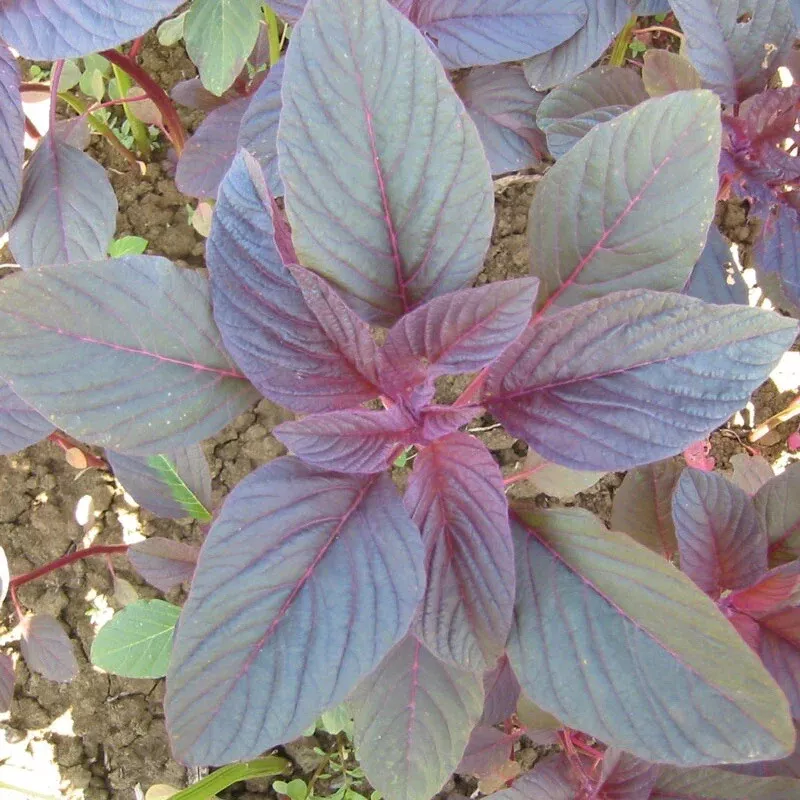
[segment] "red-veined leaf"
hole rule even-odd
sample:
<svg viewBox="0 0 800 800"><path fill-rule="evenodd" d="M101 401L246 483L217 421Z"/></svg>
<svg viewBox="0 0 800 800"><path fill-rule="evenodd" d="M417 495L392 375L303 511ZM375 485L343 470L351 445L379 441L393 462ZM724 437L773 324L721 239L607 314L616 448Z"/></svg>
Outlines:
<svg viewBox="0 0 800 800"><path fill-rule="evenodd" d="M179 542L160 537L152 537L130 545L128 552L128 557L132 565L147 582L163 592L167 592L179 584L191 581L198 557L198 548Z"/></svg>
<svg viewBox="0 0 800 800"><path fill-rule="evenodd" d="M480 779L490 777L503 767L511 759L513 744L519 737L514 734L510 734L483 724L474 728L471 735L461 760L455 771L461 774L468 774Z"/></svg>
<svg viewBox="0 0 800 800"><path fill-rule="evenodd" d="M24 157L23 145L25 121L20 90L21 75L16 60L7 47L0 43L0 236L7 230L15 214L19 204L22 187L22 168Z"/></svg>
<svg viewBox="0 0 800 800"><path fill-rule="evenodd" d="M484 687L485 697L483 713L480 721L482 725L495 725L506 720L515 712L520 692L520 687L511 667L506 654L504 654L493 669L484 673Z"/></svg>
<svg viewBox="0 0 800 800"><path fill-rule="evenodd" d="M765 526L769 542L769 560L771 565L784 563L800 556L800 490L800 464L792 464L780 475L769 481L757 491L753 498L756 509Z"/></svg>
<svg viewBox="0 0 800 800"><path fill-rule="evenodd" d="M762 778L736 774L722 769L705 768L699 769L677 769L673 767L664 767L650 796L650 800L789 800L800 794L800 781L782 777L772 778Z"/></svg>
<svg viewBox="0 0 800 800"><path fill-rule="evenodd" d="M602 766L602 770L598 789L603 800L643 800L650 797L650 792L655 784L661 769L660 765L650 763L642 760L628 753L612 748L605 750Z"/></svg>
<svg viewBox="0 0 800 800"><path fill-rule="evenodd" d="M55 429L52 424L15 394L11 388L4 382L0 381L0 453L5 454L13 453L38 442L50 434Z"/></svg>
<svg viewBox="0 0 800 800"><path fill-rule="evenodd" d="M58 682L69 682L77 675L78 665L72 644L61 622L51 615L45 614L26 615L17 626L21 636L20 649L25 662L31 670L40 674L47 679Z"/></svg>

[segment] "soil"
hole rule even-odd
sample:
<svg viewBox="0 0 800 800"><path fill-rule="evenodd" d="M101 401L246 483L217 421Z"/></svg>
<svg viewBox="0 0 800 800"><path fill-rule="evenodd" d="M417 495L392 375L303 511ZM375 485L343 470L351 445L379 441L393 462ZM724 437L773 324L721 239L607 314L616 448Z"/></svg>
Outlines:
<svg viewBox="0 0 800 800"><path fill-rule="evenodd" d="M163 681L121 679L93 668L87 658L96 629L125 599L103 559L84 560L21 588L18 599L25 608L56 615L69 630L81 668L76 680L68 684L54 684L28 671L11 637L12 615L0 619L0 644L8 644L15 654L17 682L11 714L0 715L0 765L16 768L32 790L66 800L110 800L134 798L134 789L158 783L186 786L186 770L171 759L163 722ZM48 441L0 460L0 542L8 555L12 575L24 572L89 543L118 543L124 535L163 536L196 544L203 539L198 524L159 519L135 506L107 472L97 469L78 471L67 464L62 450ZM148 164L146 176L135 173L102 139L92 145L93 155L107 166L120 203L117 235L139 235L149 240L148 253L163 255L187 267L203 267L204 240L189 223L186 207L193 202L176 191L166 162ZM256 467L286 452L270 431L290 415L265 399L204 445L213 476L214 502L218 504L229 491ZM496 220L489 255L477 284L528 275L527 215L539 175L525 174L496 183ZM750 412L737 417L711 436L712 452L720 468L727 469L731 455L744 451L751 428L786 407L797 393L796 385L782 392L770 381L756 393ZM487 414L470 425L491 450L506 475L524 459L528 446L505 433ZM148 39L142 64L167 87L196 73L180 48L165 49ZM588 491L567 500L532 494L540 505L577 504L609 520L613 494L624 476L612 472ZM748 266L749 248L756 233L741 203L720 206L718 218L725 232L743 246L743 263ZM326 742L309 737L285 748L298 774L308 776L316 767L314 747ZM755 448L773 463L787 461L785 438L798 427L791 422L780 426ZM113 561L114 573L143 598L160 596L119 558ZM251 800L274 795L265 781L252 781L223 796ZM468 375L440 382L437 395L440 402L451 403L470 380ZM94 518L82 526L76 519L76 508L91 497ZM457 778L443 792L469 796L476 786ZM200 122L201 114L182 113L190 131ZM537 752L523 738L524 759L534 760ZM514 495L532 495L531 488L517 483ZM178 589L165 598L177 602L182 597ZM403 485L406 475L396 470L397 483Z"/></svg>

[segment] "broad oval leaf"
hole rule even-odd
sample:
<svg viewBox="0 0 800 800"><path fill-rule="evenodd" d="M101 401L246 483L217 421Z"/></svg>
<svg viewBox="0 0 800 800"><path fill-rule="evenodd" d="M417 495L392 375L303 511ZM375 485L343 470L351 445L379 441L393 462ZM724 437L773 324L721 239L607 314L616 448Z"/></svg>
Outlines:
<svg viewBox="0 0 800 800"><path fill-rule="evenodd" d="M178 189L185 194L200 198L216 198L221 183L229 169L239 148L238 137L243 117L248 108L250 101L250 97L239 97L212 111L205 119L186 145L179 159L175 176L175 182Z"/></svg>
<svg viewBox="0 0 800 800"><path fill-rule="evenodd" d="M218 764L252 757L280 743L300 736L323 710L339 703L407 631L423 590L423 553L419 534L388 475L351 476L319 471L290 456L269 463L242 481L230 495L206 539L178 629L167 683L166 716L174 754L185 763L197 765Z"/></svg>
<svg viewBox="0 0 800 800"><path fill-rule="evenodd" d="M237 141L237 149L245 149L256 159L264 174L266 183L273 196L283 196L283 186L278 169L277 154L277 133L282 105L281 96L281 88L284 70L284 61L282 60L270 68L268 75L252 96L249 104L242 118Z"/></svg>
<svg viewBox="0 0 800 800"><path fill-rule="evenodd" d="M491 454L480 441L464 433L453 433L422 449L417 456L404 500L413 520L421 530L426 551L427 585L416 628L421 639L436 657L464 668L483 671L491 667L503 651L510 627L514 600L513 546L508 525L508 513L501 472Z"/></svg>
<svg viewBox="0 0 800 800"><path fill-rule="evenodd" d="M25 169L19 210L9 231L9 246L19 266L26 268L104 259L116 227L117 200L104 168L89 156L49 133L40 142Z"/></svg>
<svg viewBox="0 0 800 800"><path fill-rule="evenodd" d="M442 67L419 32L400 13L383 0L311 0L292 35L282 89L284 103L278 134L278 151L288 217L300 263L331 280L365 319L387 325L416 305L471 283L482 267L492 228L493 192L489 169L475 126L454 91Z"/></svg>
<svg viewBox="0 0 800 800"><path fill-rule="evenodd" d="M77 676L78 665L72 644L61 622L49 614L26 615L17 626L21 636L20 647L23 658L30 669L40 674L47 679L58 682L69 682Z"/></svg>
<svg viewBox="0 0 800 800"><path fill-rule="evenodd" d="M296 280L286 267L276 244L272 205L262 172L255 160L246 153L240 153L222 183L207 246L207 262L210 271L214 316L227 348L248 377L265 396L295 411L315 412L352 407L378 396L381 392L374 382L372 373L364 375L351 352L341 342L333 340L308 307ZM360 322L339 308L342 312L340 322L347 322L354 333ZM332 314L336 300L328 297ZM357 341L363 343L363 335L359 334Z"/></svg>
<svg viewBox="0 0 800 800"><path fill-rule="evenodd" d="M756 267L759 285L775 305L796 315L800 315L800 213L788 207L779 206L776 216L768 220L762 235L755 249Z"/></svg>
<svg viewBox="0 0 800 800"><path fill-rule="evenodd" d="M22 168L24 157L24 150L23 146L25 121L20 90L21 74L16 60L7 47L0 43L0 236L9 228L18 207L22 188Z"/></svg>
<svg viewBox="0 0 800 800"><path fill-rule="evenodd" d="M792 46L796 31L787 0L677 0L671 0L672 9L686 37L685 44L686 54L697 69L705 84L716 91L726 104L740 102L766 86L768 80Z"/></svg>
<svg viewBox="0 0 800 800"><path fill-rule="evenodd" d="M0 653L0 713L5 713L9 711L13 700L15 677L14 663L11 657L4 653Z"/></svg>
<svg viewBox="0 0 800 800"><path fill-rule="evenodd" d="M670 7L669 0L638 0L638 2L629 0L629 4L633 6L633 13L641 16L645 16L670 13Z"/></svg>
<svg viewBox="0 0 800 800"><path fill-rule="evenodd" d="M650 800L789 800L800 793L800 780L781 777L766 778L735 774L726 770L709 768L691 769L679 769L666 766L662 771L650 796Z"/></svg>
<svg viewBox="0 0 800 800"><path fill-rule="evenodd" d="M133 602L115 614L98 632L92 644L90 660L96 666L116 675L128 678L160 678L166 674L170 659L174 630L181 612L179 607L161 600L153 599Z"/></svg>
<svg viewBox="0 0 800 800"><path fill-rule="evenodd" d="M485 387L485 404L513 436L525 439L536 451L549 460L577 469L625 469L671 456L705 436L746 403L752 391L765 379L795 336L796 323L769 312L738 306L714 306L676 294L637 290L612 294L539 319L490 367Z"/></svg>
<svg viewBox="0 0 800 800"><path fill-rule="evenodd" d="M82 441L130 453L159 453L194 444L213 434L258 400L257 394L232 363L222 347L212 319L207 281L200 274L180 269L161 257L140 256L28 270L5 278L0 287L0 316L4 336L0 340L0 372L15 392L59 428Z"/></svg>
<svg viewBox="0 0 800 800"><path fill-rule="evenodd" d="M763 456L744 453L738 453L730 457L730 465L733 471L730 480L751 496L755 495L765 484L772 480L775 476L770 464Z"/></svg>
<svg viewBox="0 0 800 800"><path fill-rule="evenodd" d="M177 586L192 579L198 558L198 549L186 544L160 537L152 537L131 545L128 550L128 557L131 564L147 582L164 593Z"/></svg>
<svg viewBox="0 0 800 800"><path fill-rule="evenodd" d="M569 38L585 23L588 15L585 0L426 0L422 3L412 4L411 19L435 45L445 68L452 69L481 65L491 65L516 61L549 51Z"/></svg>
<svg viewBox="0 0 800 800"><path fill-rule="evenodd" d="M680 557L681 570L704 591L715 599L726 589L743 589L759 580L767 570L767 539L765 529L749 496L744 491L716 473L686 468L676 485L672 500L673 516Z"/></svg>
<svg viewBox="0 0 800 800"><path fill-rule="evenodd" d="M230 87L243 68L257 40L261 16L261 4L259 0L194 0L185 17L183 37L188 55L197 67L204 86L215 95L220 96Z"/></svg>
<svg viewBox="0 0 800 800"><path fill-rule="evenodd" d="M689 61L679 54L665 49L648 49L643 57L642 80L648 94L652 97L662 96L669 93L682 90L691 90L701 88L702 82L697 71Z"/></svg>
<svg viewBox="0 0 800 800"><path fill-rule="evenodd" d="M149 0L145 3L134 0L15 0L4 3L0 12L0 38L26 58L47 61L78 57L117 46L142 35L181 4L179 0Z"/></svg>
<svg viewBox="0 0 800 800"><path fill-rule="evenodd" d="M538 90L545 90L567 81L581 73L597 61L624 25L632 12L627 0L592 0L587 2L588 16L586 23L571 37L561 44L549 51L524 61L525 74L531 86Z"/></svg>
<svg viewBox="0 0 800 800"><path fill-rule="evenodd" d="M508 653L522 687L532 700L567 724L647 760L684 765L751 761L784 756L794 747L794 731L785 697L753 653L713 604L693 583L662 558L622 534L607 531L600 521L581 509L541 510L526 506L511 519L517 558L517 600Z"/></svg>
<svg viewBox="0 0 800 800"><path fill-rule="evenodd" d="M38 442L46 437L54 430L54 426L46 419L25 402L20 399L6 383L0 381L0 454L9 454L14 453Z"/></svg>
<svg viewBox="0 0 800 800"><path fill-rule="evenodd" d="M719 101L710 91L682 92L644 102L619 117L593 129L550 169L538 186L530 211L528 233L531 249L531 270L541 281L539 302L563 307L623 289L642 288L680 291L703 248L715 208L720 140ZM662 206L666 196L670 198L669 212L664 215L653 215L652 208Z"/></svg>
<svg viewBox="0 0 800 800"><path fill-rule="evenodd" d="M519 65L502 65L493 67L479 67L471 70L455 83L455 87L478 131L488 159L492 174L497 175L512 172L538 164L546 152L546 141L536 122L536 112L543 95L531 89Z"/></svg>
<svg viewBox="0 0 800 800"><path fill-rule="evenodd" d="M792 464L780 475L775 477L769 481L755 493L753 500L756 510L764 525L769 542L769 562L771 566L787 562L800 557L800 490L800 464Z"/></svg>
<svg viewBox="0 0 800 800"><path fill-rule="evenodd" d="M138 504L160 517L179 519L190 516L206 517L200 521L211 521L207 509L211 499L211 475L204 453L198 444L168 453L147 457L142 457L107 451L106 457L116 478L126 491ZM152 458L159 459L155 464L151 463ZM181 490L182 483L187 492Z"/></svg>
<svg viewBox="0 0 800 800"><path fill-rule="evenodd" d="M619 67L601 66L584 73L570 83L556 88L544 98L537 111L537 123L546 136L548 148L553 156L559 158L569 151L587 132L597 125L615 118L648 98L641 78L636 71Z"/></svg>
<svg viewBox="0 0 800 800"><path fill-rule="evenodd" d="M355 741L357 757L370 783L385 796L397 800L421 800L434 796L459 764L472 730L481 714L483 695L480 676L448 665L435 658L415 636L409 634L389 654L380 665L358 688L353 698L356 736Z"/></svg>
<svg viewBox="0 0 800 800"><path fill-rule="evenodd" d="M748 305L748 288L741 273L737 268L732 256L730 244L714 224L709 229L707 241L683 291L687 295L715 304L733 304Z"/></svg>

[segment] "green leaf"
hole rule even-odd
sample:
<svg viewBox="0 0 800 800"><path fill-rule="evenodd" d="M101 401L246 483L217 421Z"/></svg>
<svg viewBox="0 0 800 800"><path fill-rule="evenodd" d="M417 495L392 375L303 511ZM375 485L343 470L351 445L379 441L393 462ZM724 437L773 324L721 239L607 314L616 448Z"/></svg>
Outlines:
<svg viewBox="0 0 800 800"><path fill-rule="evenodd" d="M210 513L178 473L175 466L166 455L160 454L148 458L148 464L171 489L173 498L192 517L201 522L210 522L213 517Z"/></svg>
<svg viewBox="0 0 800 800"><path fill-rule="evenodd" d="M213 94L220 96L230 87L244 66L256 42L261 18L261 3L257 0L195 0L186 16L184 24L184 40L188 54L197 67L203 84Z"/></svg>
<svg viewBox="0 0 800 800"><path fill-rule="evenodd" d="M181 608L161 600L141 600L132 603L116 614L98 633L92 645L90 660L94 665L119 676L130 678L158 678L166 675L172 649L173 633Z"/></svg>
<svg viewBox="0 0 800 800"><path fill-rule="evenodd" d="M82 73L80 68L74 60L65 60L59 80L58 92L66 92L75 87L80 82Z"/></svg>
<svg viewBox="0 0 800 800"><path fill-rule="evenodd" d="M273 781L273 788L276 793L287 796L292 800L305 800L309 793L307 785L302 779L294 779L287 783L283 781Z"/></svg>
<svg viewBox="0 0 800 800"><path fill-rule="evenodd" d="M156 35L160 44L165 47L169 47L180 41L184 37L185 20L187 12L183 12L176 17L164 21L158 26Z"/></svg>
<svg viewBox="0 0 800 800"><path fill-rule="evenodd" d="M110 76L112 69L111 63L103 56L97 53L83 56L83 60L85 71L89 71L96 70L104 76Z"/></svg>
<svg viewBox="0 0 800 800"><path fill-rule="evenodd" d="M148 245L148 240L137 236L125 236L111 242L108 249L108 254L113 258L129 255L140 255L144 253Z"/></svg>
<svg viewBox="0 0 800 800"><path fill-rule="evenodd" d="M80 79L79 86L80 90L86 95L100 101L105 96L105 83L103 75L99 70L93 69L86 69Z"/></svg>

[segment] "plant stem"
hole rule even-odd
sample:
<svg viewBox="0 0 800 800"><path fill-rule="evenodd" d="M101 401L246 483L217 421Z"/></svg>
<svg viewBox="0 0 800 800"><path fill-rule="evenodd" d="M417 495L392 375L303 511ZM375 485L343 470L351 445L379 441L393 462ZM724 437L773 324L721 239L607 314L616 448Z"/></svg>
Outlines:
<svg viewBox="0 0 800 800"><path fill-rule="evenodd" d="M94 545L71 553L42 566L30 572L15 577L10 580L9 586L14 590L29 582L44 576L60 568L89 557L110 554L125 554L130 547L126 543L116 545Z"/></svg>
<svg viewBox="0 0 800 800"><path fill-rule="evenodd" d="M634 14L630 18L621 31L614 43L608 64L612 66L622 67L625 63L627 50L632 40L634 30L638 21L638 16Z"/></svg>
<svg viewBox="0 0 800 800"><path fill-rule="evenodd" d="M237 782L263 777L277 776L283 773L289 765L288 761L277 756L269 756L242 763L233 764L222 767L191 786L173 795L169 800L207 800Z"/></svg>
<svg viewBox="0 0 800 800"><path fill-rule="evenodd" d="M270 67L274 66L280 58L281 52L281 44L278 27L279 27L279 21L274 11L268 5L264 5L264 15L268 31L269 54L270 60Z"/></svg>
<svg viewBox="0 0 800 800"><path fill-rule="evenodd" d="M136 116L129 102L122 103L123 110L130 126L133 137L140 154L146 158L150 158L152 151L149 139L149 133L146 125L140 120ZM117 84L120 98L126 99L132 83L128 75L117 64L111 64Z"/></svg>
<svg viewBox="0 0 800 800"><path fill-rule="evenodd" d="M644 34L654 32L661 32L673 35L682 40L684 37L683 33L674 29L664 26L656 25L637 30L635 34Z"/></svg>
<svg viewBox="0 0 800 800"><path fill-rule="evenodd" d="M519 482L528 478L545 467L548 462L544 462L534 467L514 474L504 479L503 484L506 486Z"/></svg>
<svg viewBox="0 0 800 800"><path fill-rule="evenodd" d="M113 64L119 67L136 82L160 110L167 135L179 157L182 152L187 139L187 135L173 102L156 81L129 56L112 49L103 51L102 55Z"/></svg>
<svg viewBox="0 0 800 800"><path fill-rule="evenodd" d="M454 407L462 407L467 405L472 401L475 396L479 394L488 375L488 368L484 368L471 382L453 404Z"/></svg>
<svg viewBox="0 0 800 800"><path fill-rule="evenodd" d="M54 135L56 122L56 108L58 96L58 87L63 69L64 63L63 59L55 61L51 75L50 96L50 107L49 111L50 119L50 129Z"/></svg>

